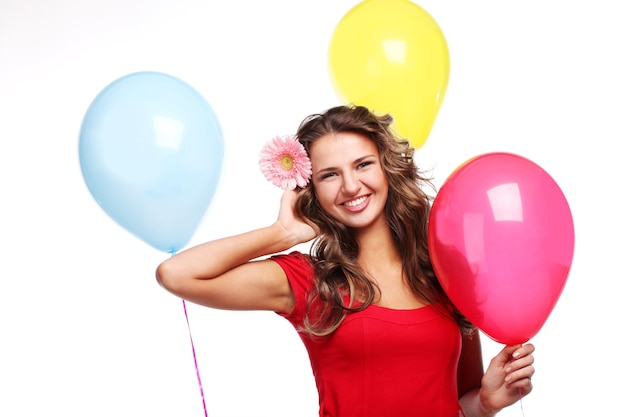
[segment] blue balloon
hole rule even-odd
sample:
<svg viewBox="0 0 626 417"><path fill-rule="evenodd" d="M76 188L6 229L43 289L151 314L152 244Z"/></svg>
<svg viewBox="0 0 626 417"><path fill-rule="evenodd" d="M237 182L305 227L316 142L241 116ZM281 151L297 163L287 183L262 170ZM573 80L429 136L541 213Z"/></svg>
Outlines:
<svg viewBox="0 0 626 417"><path fill-rule="evenodd" d="M180 79L159 72L136 72L117 79L100 92L90 105L82 121L79 143L79 156L82 175L92 196L109 216L128 231L160 251L174 253L186 245L202 220L215 193L221 172L224 149L222 132L217 118L208 102L192 87Z"/></svg>

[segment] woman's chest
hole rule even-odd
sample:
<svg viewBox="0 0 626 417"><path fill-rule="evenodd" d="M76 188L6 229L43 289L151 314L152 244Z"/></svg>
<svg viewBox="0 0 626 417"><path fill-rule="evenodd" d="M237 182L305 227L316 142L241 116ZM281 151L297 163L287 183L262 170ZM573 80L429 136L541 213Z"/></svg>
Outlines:
<svg viewBox="0 0 626 417"><path fill-rule="evenodd" d="M311 343L309 351L316 356L318 362L332 364L349 363L353 365L374 366L392 366L396 364L403 366L418 366L435 358L441 358L444 362L458 357L461 346L461 334L455 322L441 315L432 307L428 306L413 310L394 310L376 306L370 306L364 311L350 314L332 335L319 341Z"/></svg>

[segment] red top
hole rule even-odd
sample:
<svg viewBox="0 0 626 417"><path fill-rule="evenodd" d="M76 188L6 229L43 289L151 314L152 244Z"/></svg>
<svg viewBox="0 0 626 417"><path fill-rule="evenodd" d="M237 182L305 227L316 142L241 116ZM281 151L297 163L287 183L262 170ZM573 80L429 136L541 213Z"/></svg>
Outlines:
<svg viewBox="0 0 626 417"><path fill-rule="evenodd" d="M461 346L461 334L455 322L439 313L431 306L410 310L398 310L372 305L362 311L349 314L336 331L324 338L313 338L301 332L299 334L308 352L318 391L321 417L459 417L459 408L456 375ZM298 329L302 325L308 293L314 286L312 269L303 253L293 252L288 255L277 255L272 257L285 271L295 296L295 308L290 314L281 314Z"/></svg>

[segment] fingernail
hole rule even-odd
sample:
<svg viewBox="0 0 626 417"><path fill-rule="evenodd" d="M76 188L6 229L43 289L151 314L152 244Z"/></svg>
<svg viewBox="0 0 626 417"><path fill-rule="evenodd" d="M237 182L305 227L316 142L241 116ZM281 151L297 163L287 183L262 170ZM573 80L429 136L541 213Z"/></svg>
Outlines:
<svg viewBox="0 0 626 417"><path fill-rule="evenodd" d="M520 352L519 351L515 351L512 356L515 358L518 358L520 356Z"/></svg>

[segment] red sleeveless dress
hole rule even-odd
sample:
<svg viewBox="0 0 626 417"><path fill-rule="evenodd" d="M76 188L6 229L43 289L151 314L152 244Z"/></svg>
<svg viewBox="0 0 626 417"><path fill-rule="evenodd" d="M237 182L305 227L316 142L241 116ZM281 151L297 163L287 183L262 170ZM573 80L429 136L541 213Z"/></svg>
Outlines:
<svg viewBox="0 0 626 417"><path fill-rule="evenodd" d="M454 321L442 315L431 306L410 310L397 310L371 305L363 311L349 314L336 331L324 338L313 338L301 332L299 334L308 352L319 395L320 417L458 417L460 408L458 401L456 372L462 343L460 330ZM305 256L297 251L284 255L277 255L272 257L285 271L295 295L295 308L290 314L281 314L298 330L302 324L305 312L307 296L314 286L312 269Z"/></svg>

